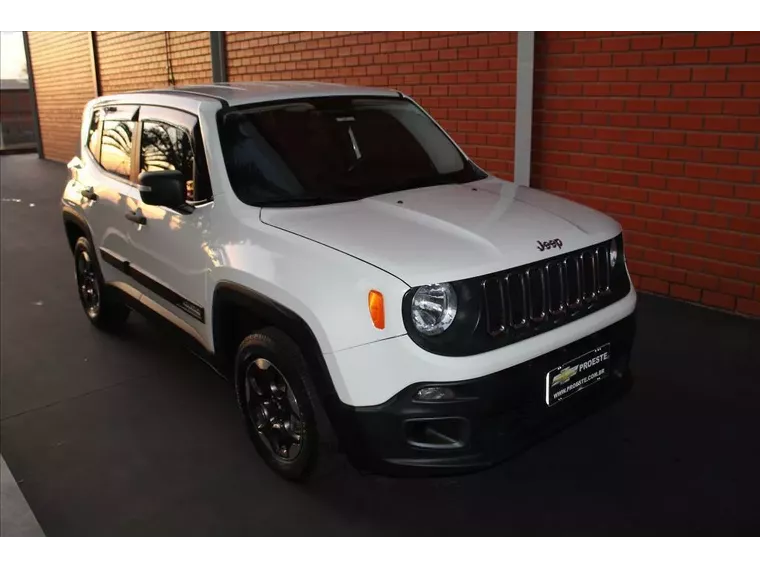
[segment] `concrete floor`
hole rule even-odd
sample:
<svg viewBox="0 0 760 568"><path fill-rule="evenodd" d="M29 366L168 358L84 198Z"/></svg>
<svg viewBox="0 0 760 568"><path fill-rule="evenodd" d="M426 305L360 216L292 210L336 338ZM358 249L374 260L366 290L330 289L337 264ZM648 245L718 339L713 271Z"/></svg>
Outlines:
<svg viewBox="0 0 760 568"><path fill-rule="evenodd" d="M0 537L35 537L44 536L40 526L18 486L4 459L0 455Z"/></svg>
<svg viewBox="0 0 760 568"><path fill-rule="evenodd" d="M76 297L72 259L65 241L58 205L67 173L64 166L21 155L0 157L1 204L0 449L46 535L537 535L755 535L760 528L760 442L760 323L650 296L641 296L638 334L633 363L637 384L630 396L496 468L463 477L428 480L404 480L360 475L344 463L307 486L294 486L276 477L260 462L240 425L231 389L206 366L164 338L140 317L133 317L125 336L117 338L96 331L86 320Z"/></svg>

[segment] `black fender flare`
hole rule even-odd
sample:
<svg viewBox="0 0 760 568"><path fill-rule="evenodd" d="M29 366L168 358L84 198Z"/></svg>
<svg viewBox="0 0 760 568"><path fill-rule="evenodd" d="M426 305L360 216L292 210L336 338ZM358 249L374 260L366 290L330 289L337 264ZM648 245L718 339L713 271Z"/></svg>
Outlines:
<svg viewBox="0 0 760 568"><path fill-rule="evenodd" d="M95 249L97 255L97 248L92 236L92 234L89 225L84 217L72 207L63 203L62 214L65 227L68 224L74 224L81 230L92 244ZM69 243L73 253L73 243L69 242ZM67 240L68 238L68 232L67 234Z"/></svg>
<svg viewBox="0 0 760 568"><path fill-rule="evenodd" d="M246 309L288 335L295 341L301 350L309 366L314 384L313 385L341 446L348 448L354 447L357 441L352 434L357 430L352 426L355 416L350 407L342 402L337 393L318 341L310 326L294 311L278 302L262 294L244 286L228 281L220 281L215 287L212 298L212 328L214 351L220 355L223 321L218 308L222 302L228 302Z"/></svg>

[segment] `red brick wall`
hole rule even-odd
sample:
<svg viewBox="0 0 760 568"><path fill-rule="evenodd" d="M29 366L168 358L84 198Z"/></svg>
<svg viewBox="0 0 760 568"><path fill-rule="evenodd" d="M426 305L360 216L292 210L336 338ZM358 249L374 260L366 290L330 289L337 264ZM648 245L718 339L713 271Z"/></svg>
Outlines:
<svg viewBox="0 0 760 568"><path fill-rule="evenodd" d="M167 49L165 32L96 32L102 94L170 86L167 66ZM169 32L168 55L176 84L206 83L212 81L209 32Z"/></svg>
<svg viewBox="0 0 760 568"><path fill-rule="evenodd" d="M70 160L78 152L82 113L86 102L95 96L91 61L89 32L29 32L29 47L33 63L33 70L43 150L46 158L64 162Z"/></svg>
<svg viewBox="0 0 760 568"><path fill-rule="evenodd" d="M591 205L615 216L624 226L630 265L637 288L760 317L760 34L735 32L695 33L657 33L563 32L537 34L535 86L533 184Z"/></svg>
<svg viewBox="0 0 760 568"><path fill-rule="evenodd" d="M228 70L229 81L280 80L312 80L398 88L414 98L430 112L476 162L493 173L512 180L513 165L516 52L516 33L510 32L227 32Z"/></svg>

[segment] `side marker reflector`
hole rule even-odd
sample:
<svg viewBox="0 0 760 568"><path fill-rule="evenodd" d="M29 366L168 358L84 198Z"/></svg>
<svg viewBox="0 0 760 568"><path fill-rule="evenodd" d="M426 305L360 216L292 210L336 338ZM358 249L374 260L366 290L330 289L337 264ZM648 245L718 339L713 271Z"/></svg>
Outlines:
<svg viewBox="0 0 760 568"><path fill-rule="evenodd" d="M384 304L383 294L378 291L370 290L368 298L368 305L371 318L375 327L379 329L384 329L385 325Z"/></svg>

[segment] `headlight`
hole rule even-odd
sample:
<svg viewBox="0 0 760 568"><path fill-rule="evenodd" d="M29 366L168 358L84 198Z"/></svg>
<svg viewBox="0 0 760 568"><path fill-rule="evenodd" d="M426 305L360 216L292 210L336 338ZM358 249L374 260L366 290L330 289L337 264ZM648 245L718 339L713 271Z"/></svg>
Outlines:
<svg viewBox="0 0 760 568"><path fill-rule="evenodd" d="M615 267L618 257L618 251L616 241L612 239L609 253L610 267L613 268Z"/></svg>
<svg viewBox="0 0 760 568"><path fill-rule="evenodd" d="M457 312L457 297L452 285L444 283L420 287L413 296L411 306L411 312L412 320L417 330L424 335L433 336L444 332L452 323Z"/></svg>

